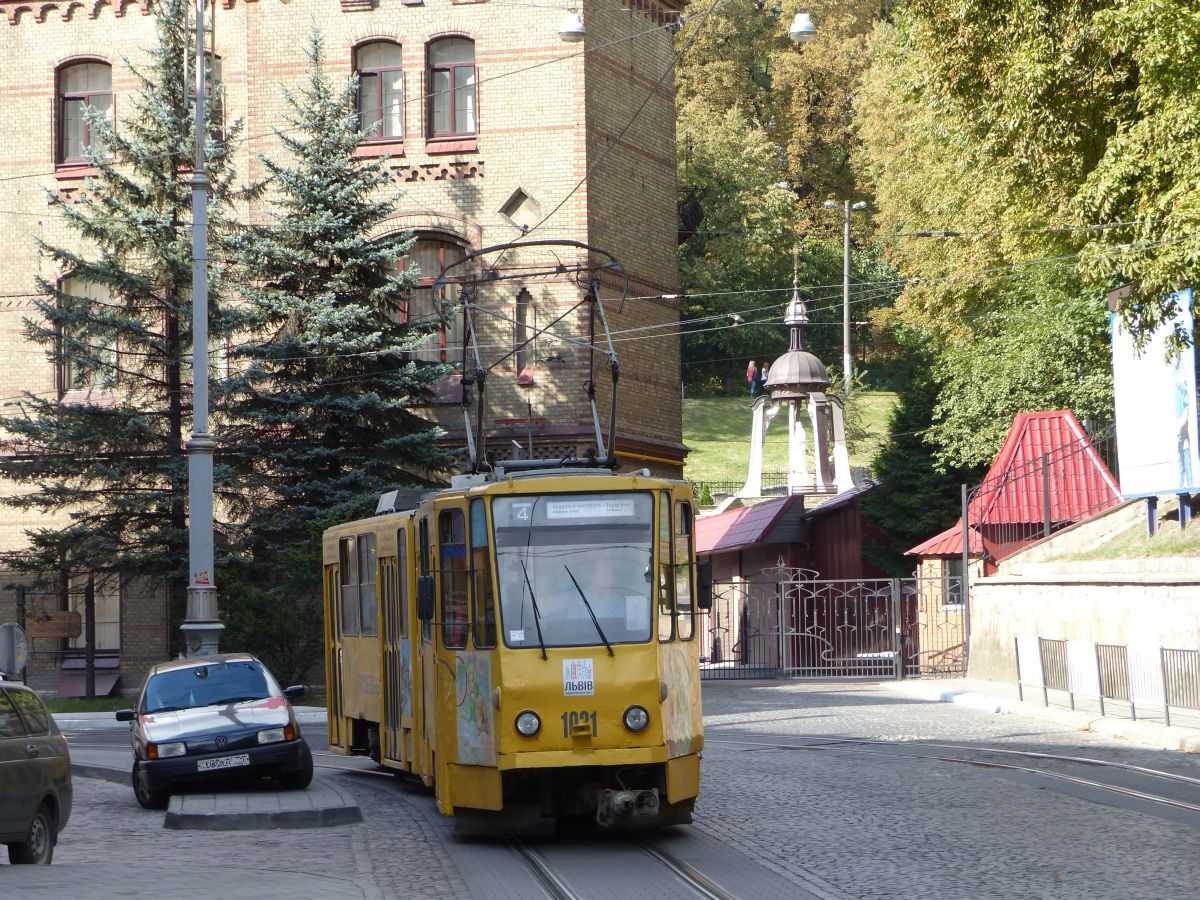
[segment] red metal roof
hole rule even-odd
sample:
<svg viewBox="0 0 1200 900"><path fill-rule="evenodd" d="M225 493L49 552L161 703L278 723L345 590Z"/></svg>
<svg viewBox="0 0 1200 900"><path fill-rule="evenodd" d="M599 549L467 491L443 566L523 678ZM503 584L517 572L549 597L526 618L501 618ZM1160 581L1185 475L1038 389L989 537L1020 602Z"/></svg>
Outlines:
<svg viewBox="0 0 1200 900"><path fill-rule="evenodd" d="M1068 410L1019 413L984 480L971 499L968 514L971 525L970 554L983 555L985 543L976 529L989 526L1037 526L1045 520L1044 493L1049 495L1049 517L1053 523L1076 522L1120 503L1120 488L1073 413ZM906 552L912 556L953 556L962 554L962 519L956 525ZM1031 533L1009 530L1004 539L990 538L989 551L998 557L1032 541Z"/></svg>
<svg viewBox="0 0 1200 900"><path fill-rule="evenodd" d="M1041 465L1044 454L1050 454L1050 518L1056 522L1078 520L1120 502L1120 491L1117 483L1091 444L1085 430L1070 410L1018 414L980 489L971 503L969 514L972 523L1039 523L1044 520ZM1073 445L1079 448L1078 452L1062 452Z"/></svg>
<svg viewBox="0 0 1200 900"><path fill-rule="evenodd" d="M702 554L731 549L758 543L786 510L790 502L804 499L799 494L731 510L718 515L702 517L697 520L697 552Z"/></svg>
<svg viewBox="0 0 1200 900"><path fill-rule="evenodd" d="M962 555L962 521L961 516L956 524L921 544L907 551L905 555L911 555L923 557L956 557ZM979 533L973 527L970 531L970 552L972 556L982 555L983 546Z"/></svg>

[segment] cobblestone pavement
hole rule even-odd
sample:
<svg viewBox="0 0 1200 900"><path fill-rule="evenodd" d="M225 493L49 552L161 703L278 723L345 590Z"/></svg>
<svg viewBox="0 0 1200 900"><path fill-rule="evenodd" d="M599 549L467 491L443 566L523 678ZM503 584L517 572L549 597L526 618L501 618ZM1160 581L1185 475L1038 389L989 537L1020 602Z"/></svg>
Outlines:
<svg viewBox="0 0 1200 900"><path fill-rule="evenodd" d="M945 704L912 702L867 685L768 685L708 684L705 688L706 746L697 826L792 876L799 887L822 886L830 896L869 898L1194 898L1200 894L1200 819L1187 824L1138 809L1080 799L1035 778L945 762L858 754L750 748L720 741L736 738L847 736L899 740L934 740L1083 755L1200 776L1200 758L1179 753L1144 749L1021 717L995 715Z"/></svg>
<svg viewBox="0 0 1200 900"><path fill-rule="evenodd" d="M1101 804L1029 776L931 760L752 747L727 741L831 736L944 741L1100 757L1200 777L1200 757L1143 748L1019 716L990 714L954 705L913 700L864 684L711 684L705 684L707 746L696 826L669 835L671 852L715 878L752 890L744 868L751 859L800 895L836 900L855 898L1188 898L1200 896L1200 825L1115 801ZM323 772L353 794L363 813L363 824L306 830L214 832L164 830L161 814L140 810L127 786L78 777L74 814L51 867L33 875L8 869L0 876L4 896L40 897L123 898L330 898L527 898L541 895L518 857L502 843L459 843L427 792L385 776Z"/></svg>

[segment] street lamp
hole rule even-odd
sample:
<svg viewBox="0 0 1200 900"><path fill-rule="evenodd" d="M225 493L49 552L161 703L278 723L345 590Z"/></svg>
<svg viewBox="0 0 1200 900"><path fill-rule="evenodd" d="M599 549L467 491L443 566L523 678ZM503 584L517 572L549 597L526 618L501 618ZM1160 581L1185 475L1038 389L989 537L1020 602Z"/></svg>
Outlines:
<svg viewBox="0 0 1200 900"><path fill-rule="evenodd" d="M816 32L816 27L809 13L802 8L796 14L789 29L789 37L794 44L808 43L814 39Z"/></svg>
<svg viewBox="0 0 1200 900"><path fill-rule="evenodd" d="M850 248L851 212L864 210L867 205L865 201L852 202L847 200L842 203L830 200L824 202L823 207L834 209L842 208L844 212L843 283L843 358L844 392L847 396L851 393L852 379L852 368L850 322L850 281L851 261Z"/></svg>
<svg viewBox="0 0 1200 900"><path fill-rule="evenodd" d="M564 16L561 22L559 31L560 39L565 42L574 43L582 41L586 35L585 28L578 11L568 11Z"/></svg>

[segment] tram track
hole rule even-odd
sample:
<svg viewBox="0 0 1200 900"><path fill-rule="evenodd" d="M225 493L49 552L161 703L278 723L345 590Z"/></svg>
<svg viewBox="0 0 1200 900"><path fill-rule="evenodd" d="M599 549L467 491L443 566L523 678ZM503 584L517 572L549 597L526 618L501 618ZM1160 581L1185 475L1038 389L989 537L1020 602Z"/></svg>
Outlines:
<svg viewBox="0 0 1200 900"><path fill-rule="evenodd" d="M900 747L960 751L975 754L1023 757L1089 767L1107 768L1145 777L1186 785L1200 793L1200 779L1130 764L1085 757L998 748L982 748L951 744L844 738L826 738L804 743L767 742L748 739L716 738L707 737L706 744L728 744L764 750L795 750L816 752L859 753L870 755L933 760L1029 774L1153 803L1200 815L1200 802L1190 802L1172 797L1036 766L938 753L900 752Z"/></svg>
<svg viewBox="0 0 1200 900"><path fill-rule="evenodd" d="M637 850L652 859L678 883L687 889L689 895L707 900L738 900L737 895L730 893L689 864L656 846L649 840L633 835L625 835L624 844ZM510 846L523 860L535 879L552 900L583 900L588 894L579 892L571 883L551 862L545 854L518 835L509 835L507 839ZM660 886L655 892L664 897Z"/></svg>

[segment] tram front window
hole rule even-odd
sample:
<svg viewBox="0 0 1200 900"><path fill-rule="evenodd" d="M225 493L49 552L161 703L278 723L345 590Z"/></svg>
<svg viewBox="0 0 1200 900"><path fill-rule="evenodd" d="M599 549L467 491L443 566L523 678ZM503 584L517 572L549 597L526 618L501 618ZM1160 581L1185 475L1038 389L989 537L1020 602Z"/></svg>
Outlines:
<svg viewBox="0 0 1200 900"><path fill-rule="evenodd" d="M508 647L577 646L645 642L651 637L651 600L653 499L649 493L609 493L601 494L560 494L495 498L492 510L504 641Z"/></svg>

